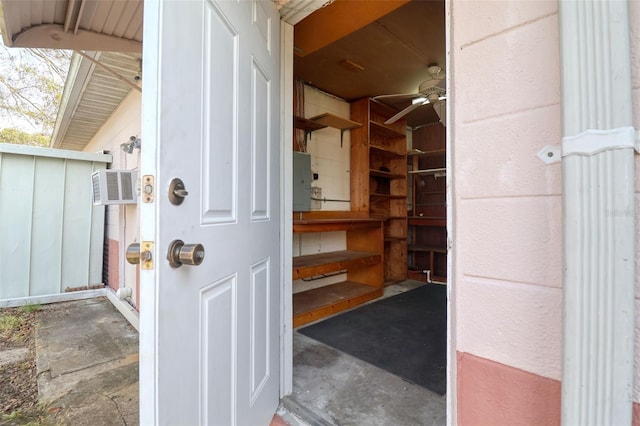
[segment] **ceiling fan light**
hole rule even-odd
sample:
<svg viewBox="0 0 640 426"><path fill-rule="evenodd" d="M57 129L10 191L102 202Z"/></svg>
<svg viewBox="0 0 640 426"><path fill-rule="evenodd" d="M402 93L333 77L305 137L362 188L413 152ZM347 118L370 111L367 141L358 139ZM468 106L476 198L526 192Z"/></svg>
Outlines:
<svg viewBox="0 0 640 426"><path fill-rule="evenodd" d="M419 103L423 103L428 100L427 99L427 98L423 96L422 96L420 97L419 97L412 99L412 104L414 105Z"/></svg>

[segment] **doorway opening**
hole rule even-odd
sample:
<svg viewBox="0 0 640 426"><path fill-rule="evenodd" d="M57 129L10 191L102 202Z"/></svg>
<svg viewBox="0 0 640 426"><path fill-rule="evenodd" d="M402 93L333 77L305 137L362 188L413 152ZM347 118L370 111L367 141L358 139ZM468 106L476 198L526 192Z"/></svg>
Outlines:
<svg viewBox="0 0 640 426"><path fill-rule="evenodd" d="M333 2L294 26L294 63L293 212L293 393L283 401L289 409L319 424L349 423L372 424L440 424L446 422L446 286L447 282L446 191L446 95L445 1L413 1L399 2ZM402 369L417 360L417 369L443 379L424 382ZM441 343L441 364L423 354L432 350L429 338ZM411 306L403 297L413 302L416 317L410 317ZM419 330L428 321L431 328ZM369 316L357 317L366 309ZM434 292L420 297L420 291ZM428 311L436 317L422 316ZM418 341L423 348L411 346Z"/></svg>

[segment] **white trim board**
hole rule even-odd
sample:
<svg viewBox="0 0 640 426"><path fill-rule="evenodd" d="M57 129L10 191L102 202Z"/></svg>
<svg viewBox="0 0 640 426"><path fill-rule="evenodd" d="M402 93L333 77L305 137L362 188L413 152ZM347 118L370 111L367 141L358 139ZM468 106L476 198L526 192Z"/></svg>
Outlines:
<svg viewBox="0 0 640 426"><path fill-rule="evenodd" d="M115 291L109 287L100 289L86 290L57 294L6 299L0 300L0 308L20 307L26 305L47 304L72 301L88 299L106 296L111 303L135 329L139 332L139 313L130 305L117 297Z"/></svg>

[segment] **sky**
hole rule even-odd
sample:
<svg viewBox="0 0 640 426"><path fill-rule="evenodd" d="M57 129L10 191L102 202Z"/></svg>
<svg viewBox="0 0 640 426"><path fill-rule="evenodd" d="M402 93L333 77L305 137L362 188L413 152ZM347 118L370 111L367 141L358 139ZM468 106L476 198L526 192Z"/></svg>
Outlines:
<svg viewBox="0 0 640 426"><path fill-rule="evenodd" d="M15 128L31 133L40 133L44 127L33 124L22 115L12 110L12 106L16 105L14 100L23 97L26 101L25 105L30 108L34 105L38 108L49 110L48 116L55 118L57 107L52 107L51 94L46 97L47 91L43 89L42 75L57 83L58 91L62 90L68 67L68 61L62 61L54 58L54 62L59 65L63 71L62 75L51 72L45 61L30 53L30 49L12 48L7 48L0 43L0 129L7 128ZM17 97L10 94L11 90L16 90ZM47 129L48 133L53 129Z"/></svg>

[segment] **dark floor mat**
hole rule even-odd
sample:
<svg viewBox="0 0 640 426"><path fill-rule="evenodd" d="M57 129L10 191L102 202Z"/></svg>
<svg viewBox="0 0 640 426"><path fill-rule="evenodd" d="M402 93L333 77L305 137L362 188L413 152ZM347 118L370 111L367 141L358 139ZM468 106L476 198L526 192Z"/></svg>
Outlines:
<svg viewBox="0 0 640 426"><path fill-rule="evenodd" d="M401 377L412 383L425 387L441 395L446 392L446 286L438 285L426 285L416 289L367 305L307 327L297 330L301 333Z"/></svg>

